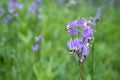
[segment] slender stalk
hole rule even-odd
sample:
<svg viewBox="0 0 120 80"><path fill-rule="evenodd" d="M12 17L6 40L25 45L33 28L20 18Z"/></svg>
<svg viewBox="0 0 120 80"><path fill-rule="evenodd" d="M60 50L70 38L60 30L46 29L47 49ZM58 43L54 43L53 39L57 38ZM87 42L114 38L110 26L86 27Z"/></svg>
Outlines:
<svg viewBox="0 0 120 80"><path fill-rule="evenodd" d="M91 76L91 80L93 80L93 75L94 77L93 73L94 75L94 43L93 41L92 48L92 64L91 73L92 71Z"/></svg>
<svg viewBox="0 0 120 80"><path fill-rule="evenodd" d="M82 62L79 61L79 65L80 75L80 80L83 80L82 69Z"/></svg>

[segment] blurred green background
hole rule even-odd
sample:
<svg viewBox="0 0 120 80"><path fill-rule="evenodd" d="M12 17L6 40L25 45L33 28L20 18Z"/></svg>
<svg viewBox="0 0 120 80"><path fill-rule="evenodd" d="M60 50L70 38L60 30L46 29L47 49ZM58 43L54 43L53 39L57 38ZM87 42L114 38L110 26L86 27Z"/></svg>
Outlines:
<svg viewBox="0 0 120 80"><path fill-rule="evenodd" d="M42 0L42 2L38 7L42 8L42 11L38 14L41 14L42 18L37 20L36 16L37 14L33 14L30 12L28 12L28 8L30 5L34 0L18 0L18 2L23 4L23 8L20 10L15 10L18 14L18 16L16 17L8 23L3 23L3 19L9 15L12 15L7 12L8 8L7 5L9 1L10 0L1 0L0 3L0 8L1 8L5 9L7 13L4 14L0 14L0 80L79 80L79 68L78 63L74 56L68 55L67 52L68 54L67 42L71 37L65 29L67 25L71 20L75 20L79 18L80 17L89 18L96 15L98 7L102 7L103 9L102 14L99 21L94 28L96 29L95 36L95 40L94 63L94 80L120 80L120 26L120 0ZM85 80L91 80L91 52L90 54L87 58L83 66L83 73ZM39 44L40 47L38 51L32 51L31 47L34 43L34 38L39 35L40 34L44 37L45 41Z"/></svg>

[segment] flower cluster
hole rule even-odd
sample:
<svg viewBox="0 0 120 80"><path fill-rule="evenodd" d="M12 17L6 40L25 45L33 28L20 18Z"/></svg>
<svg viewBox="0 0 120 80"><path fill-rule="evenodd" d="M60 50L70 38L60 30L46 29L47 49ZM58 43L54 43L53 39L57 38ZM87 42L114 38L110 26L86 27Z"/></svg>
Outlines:
<svg viewBox="0 0 120 80"><path fill-rule="evenodd" d="M7 6L8 6L8 11L5 11L5 10L1 8L0 11L1 15L2 14L6 12L10 13L9 14L6 18L3 19L3 22L6 23L10 22L15 16L18 16L18 12L17 14L16 9L22 9L23 7L23 5L18 3L17 0L10 0L10 1Z"/></svg>
<svg viewBox="0 0 120 80"><path fill-rule="evenodd" d="M39 8L39 6L42 2L42 0L34 0L36 1L32 2L28 9L28 11L33 13L33 14L37 15L37 18L40 19L42 18L42 15L38 13L41 12L42 12L42 8Z"/></svg>
<svg viewBox="0 0 120 80"><path fill-rule="evenodd" d="M35 37L35 43L36 44L32 45L32 50L34 51L38 51L39 47L39 45L37 45L41 42L44 42L45 41L43 37L41 36L43 35L38 35L40 36Z"/></svg>
<svg viewBox="0 0 120 80"><path fill-rule="evenodd" d="M17 0L10 0L10 2L8 4L8 9L9 13L15 13L15 8L20 9L24 8L23 7L23 5L18 3L17 4Z"/></svg>
<svg viewBox="0 0 120 80"><path fill-rule="evenodd" d="M90 53L90 45L89 47L90 43L89 41L92 40L94 40L93 32L95 32L95 30L93 28L94 24L95 26L95 21L93 20L88 20L84 18L83 18L79 20L74 20L68 23L67 28L68 31L71 36L72 34L72 37L67 44L70 52L68 53L71 54L75 53L76 59L79 60L81 61L79 62L83 62L84 61L86 56ZM77 38L73 38L73 36L77 35L75 34L78 34Z"/></svg>

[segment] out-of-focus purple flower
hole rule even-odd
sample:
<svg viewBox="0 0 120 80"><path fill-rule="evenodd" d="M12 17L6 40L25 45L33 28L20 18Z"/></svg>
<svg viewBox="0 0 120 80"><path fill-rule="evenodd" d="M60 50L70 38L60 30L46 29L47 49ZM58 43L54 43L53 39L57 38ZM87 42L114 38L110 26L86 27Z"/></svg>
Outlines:
<svg viewBox="0 0 120 80"><path fill-rule="evenodd" d="M15 5L17 9L22 9L23 8L23 4L16 3Z"/></svg>
<svg viewBox="0 0 120 80"><path fill-rule="evenodd" d="M97 9L97 13L96 16L99 17L101 16L103 10L102 7L100 7Z"/></svg>
<svg viewBox="0 0 120 80"><path fill-rule="evenodd" d="M40 36L35 37L35 41L36 43L40 42L44 42L45 41L42 35L38 35Z"/></svg>
<svg viewBox="0 0 120 80"><path fill-rule="evenodd" d="M35 1L37 4L41 4L42 2L42 0L35 0Z"/></svg>
<svg viewBox="0 0 120 80"><path fill-rule="evenodd" d="M7 18L3 19L3 22L6 23L10 22L13 18L12 16L8 16Z"/></svg>
<svg viewBox="0 0 120 80"><path fill-rule="evenodd" d="M43 3L42 2L42 0L34 0L36 1L32 2L28 9L28 11L33 13L34 14L35 14L38 19L42 19L44 17L40 14L38 13L42 12L42 8L39 8L39 4Z"/></svg>
<svg viewBox="0 0 120 80"><path fill-rule="evenodd" d="M0 14L1 14L5 13L4 9L0 8Z"/></svg>
<svg viewBox="0 0 120 80"><path fill-rule="evenodd" d="M23 5L22 4L18 4L17 1L18 0L10 0L10 2L8 4L8 10L10 13L14 13L15 9L15 7L18 9L22 9L23 7Z"/></svg>
<svg viewBox="0 0 120 80"><path fill-rule="evenodd" d="M10 2L8 4L8 11L11 13L15 12L14 11L14 6L16 2L17 1L10 0Z"/></svg>
<svg viewBox="0 0 120 80"><path fill-rule="evenodd" d="M32 50L35 51L37 51L39 47L38 44L36 44L32 46Z"/></svg>
<svg viewBox="0 0 120 80"><path fill-rule="evenodd" d="M37 6L35 2L32 2L28 10L35 14L37 13Z"/></svg>
<svg viewBox="0 0 120 80"><path fill-rule="evenodd" d="M103 8L101 7L100 6L97 10L96 16L94 16L93 20L96 24L98 22L102 14Z"/></svg>

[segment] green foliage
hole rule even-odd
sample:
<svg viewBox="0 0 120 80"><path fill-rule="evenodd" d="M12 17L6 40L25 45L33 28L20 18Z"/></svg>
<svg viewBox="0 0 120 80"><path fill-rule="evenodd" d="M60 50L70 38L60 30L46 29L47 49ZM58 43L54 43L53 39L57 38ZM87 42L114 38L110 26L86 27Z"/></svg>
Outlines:
<svg viewBox="0 0 120 80"><path fill-rule="evenodd" d="M23 1L24 7L22 10L18 11L19 12L19 16L15 19L10 22L11 23L6 24L2 22L3 17L4 16L0 15L1 22L0 20L0 80L79 80L79 72L78 63L75 58L74 56L71 56L67 54L68 51L67 46L67 42L70 38L70 36L66 30L65 31L66 26L69 21L77 19L80 17L90 17L90 15L94 15L96 14L96 10L99 6L92 6L91 10L89 10L89 5L86 4L84 0L81 0L79 5L75 6L68 7L68 3L62 4L58 4L54 2L56 1L47 0L43 0L43 2L40 7L42 7L43 11L42 12L43 18L40 20L36 20L36 15L31 14L30 12L30 16L27 16L27 9L30 3L28 0L26 0L26 2ZM103 11L102 16L97 24L95 28L96 30L95 36L94 67L94 80L119 80L120 68L120 57L119 51L120 45L119 41L120 33L120 22L119 24L120 18L120 11L115 9L116 8L110 8L110 10L106 12L106 8L104 4L103 7ZM91 80L91 53L87 58L83 66L83 71L85 80ZM40 50L36 52L32 51L31 47L34 43L34 38L41 33L45 39L45 42L41 43L40 48ZM8 9L5 6L6 10Z"/></svg>

